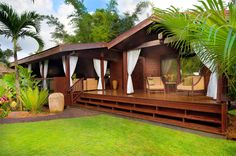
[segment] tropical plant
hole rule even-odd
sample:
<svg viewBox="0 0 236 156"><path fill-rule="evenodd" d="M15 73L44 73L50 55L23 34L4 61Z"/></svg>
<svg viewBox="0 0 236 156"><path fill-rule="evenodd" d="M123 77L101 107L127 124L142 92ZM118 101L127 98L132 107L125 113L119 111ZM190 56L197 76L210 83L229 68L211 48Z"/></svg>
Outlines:
<svg viewBox="0 0 236 156"><path fill-rule="evenodd" d="M224 6L223 0L200 0L200 5L194 5L196 9L185 11L187 12L181 12L177 9L173 7L166 10L155 9L153 19L156 23L153 27L154 30L159 29L163 32L164 36L171 37L174 39L171 45L178 49L182 53L196 53L202 62L209 67L211 71L217 71L219 75L225 75L227 78L230 85L236 90L229 76L232 68L235 65L236 59L236 5L231 2L226 6Z"/></svg>
<svg viewBox="0 0 236 156"><path fill-rule="evenodd" d="M203 65L200 60L197 56L192 56L194 57L182 57L180 60L181 64L181 68L183 77L189 75L193 75L194 72L199 72L203 66Z"/></svg>
<svg viewBox="0 0 236 156"><path fill-rule="evenodd" d="M52 33L52 37L56 43L60 42L61 43L75 43L102 42L106 42L111 40L118 35L134 26L136 21L138 20L138 15L140 15L143 11L146 8L151 4L145 1L138 3L135 10L132 14L127 12L123 15L118 12L117 5L118 5L116 0L110 0L108 3L106 8L102 9L98 9L93 13L88 12L82 0L65 0L66 4L69 4L73 6L75 11L67 18L70 18L71 22L75 29L73 34L70 34L64 30L64 25L60 23L58 19L52 16L46 16L49 25L55 27L55 31Z"/></svg>
<svg viewBox="0 0 236 156"><path fill-rule="evenodd" d="M15 74L13 73L9 73L9 74L2 75L4 76L0 79L0 96L1 94L1 89L3 89L2 92L3 90L2 94L6 95L11 98L16 99L16 93L15 78ZM32 75L32 71L29 71L28 69L21 67L23 66L18 66L20 75L18 76L20 76L19 80L20 84L20 88L23 89L27 88L29 87L34 88L38 85L40 81L35 79L35 75Z"/></svg>
<svg viewBox="0 0 236 156"><path fill-rule="evenodd" d="M18 99L20 92L19 74L18 67L18 60L17 53L18 49L17 48L18 40L21 38L30 37L36 40L39 45L39 49L38 50L42 49L44 44L42 40L39 36L38 34L40 29L40 26L41 16L35 12L25 12L21 14L17 14L15 10L10 6L6 4L2 3L0 3L0 35L3 35L8 38L11 38L13 45L14 67L15 65L15 81L17 100L18 105L19 104L21 110L23 108L22 107L18 100Z"/></svg>
<svg viewBox="0 0 236 156"><path fill-rule="evenodd" d="M21 90L20 100L25 108L33 113L37 113L37 112L41 111L41 110L43 106L43 105L47 103L48 91L46 90L42 90L40 91L38 87L36 87L33 89L29 87L27 89L23 90Z"/></svg>

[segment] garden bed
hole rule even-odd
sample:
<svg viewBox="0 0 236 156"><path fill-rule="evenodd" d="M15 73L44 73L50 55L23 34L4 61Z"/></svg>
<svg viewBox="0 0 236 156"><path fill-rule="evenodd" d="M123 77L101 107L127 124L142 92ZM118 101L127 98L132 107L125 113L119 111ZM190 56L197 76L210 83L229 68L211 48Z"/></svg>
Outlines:
<svg viewBox="0 0 236 156"><path fill-rule="evenodd" d="M55 115L55 113L44 112L36 113L37 114L26 111L12 111L14 112L10 112L6 118L16 118L14 119L19 118L23 118L36 117L47 116L51 115Z"/></svg>
<svg viewBox="0 0 236 156"><path fill-rule="evenodd" d="M236 140L236 110L234 110L230 112L228 117L229 119L229 123L228 127L227 134L226 134L228 139L232 139Z"/></svg>

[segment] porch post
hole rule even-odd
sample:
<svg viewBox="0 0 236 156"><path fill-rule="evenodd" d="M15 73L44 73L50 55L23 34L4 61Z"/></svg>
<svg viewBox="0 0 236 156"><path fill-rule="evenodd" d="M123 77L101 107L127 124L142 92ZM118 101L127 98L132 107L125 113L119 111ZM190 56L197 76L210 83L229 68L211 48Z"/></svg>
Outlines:
<svg viewBox="0 0 236 156"><path fill-rule="evenodd" d="M101 73L102 87L103 91L105 87L104 73L104 54L102 51L100 59Z"/></svg>
<svg viewBox="0 0 236 156"><path fill-rule="evenodd" d="M123 90L127 95L127 75L128 77L127 70L127 51L123 51L123 71L122 69L123 73Z"/></svg>
<svg viewBox="0 0 236 156"><path fill-rule="evenodd" d="M65 58L66 62L65 60L66 64L66 77L67 85L66 83L67 89L68 91L70 87L70 59L69 55L66 55Z"/></svg>

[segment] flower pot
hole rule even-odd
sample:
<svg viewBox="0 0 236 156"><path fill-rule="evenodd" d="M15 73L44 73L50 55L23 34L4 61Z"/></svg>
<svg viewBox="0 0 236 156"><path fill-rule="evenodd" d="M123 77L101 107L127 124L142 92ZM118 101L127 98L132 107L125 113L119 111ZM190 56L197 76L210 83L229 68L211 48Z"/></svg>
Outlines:
<svg viewBox="0 0 236 156"><path fill-rule="evenodd" d="M117 90L118 86L118 81L117 80L113 80L112 82L112 86L113 90Z"/></svg>

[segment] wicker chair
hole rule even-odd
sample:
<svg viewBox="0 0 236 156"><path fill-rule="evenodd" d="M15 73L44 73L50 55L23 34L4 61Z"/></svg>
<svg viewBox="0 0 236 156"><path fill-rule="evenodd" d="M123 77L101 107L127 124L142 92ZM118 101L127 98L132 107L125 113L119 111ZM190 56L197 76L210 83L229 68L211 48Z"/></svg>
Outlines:
<svg viewBox="0 0 236 156"><path fill-rule="evenodd" d="M162 77L147 77L146 86L147 92L152 92L161 91L165 92L165 86L161 78Z"/></svg>
<svg viewBox="0 0 236 156"><path fill-rule="evenodd" d="M181 83L177 85L177 91L189 92L188 93L189 96L189 93L200 92L202 91L202 93L205 89L204 81L204 77L202 76L189 76L185 78L184 78L182 82Z"/></svg>
<svg viewBox="0 0 236 156"><path fill-rule="evenodd" d="M88 78L85 80L83 80L83 90L86 91L97 90L98 82L95 78Z"/></svg>

